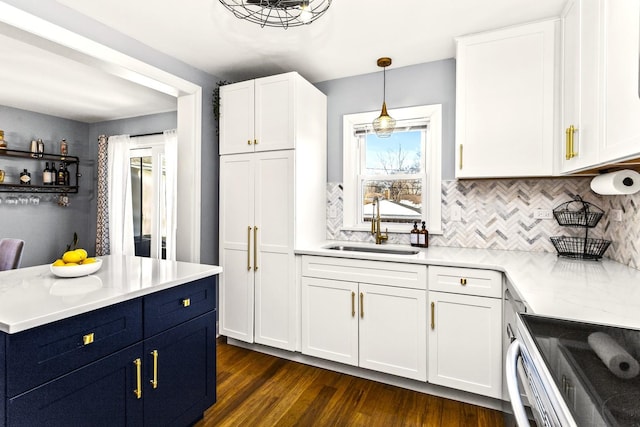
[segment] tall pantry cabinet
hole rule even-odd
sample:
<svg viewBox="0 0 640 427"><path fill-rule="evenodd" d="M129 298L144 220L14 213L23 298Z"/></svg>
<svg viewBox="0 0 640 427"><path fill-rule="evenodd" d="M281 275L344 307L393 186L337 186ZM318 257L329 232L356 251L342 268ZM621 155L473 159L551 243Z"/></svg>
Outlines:
<svg viewBox="0 0 640 427"><path fill-rule="evenodd" d="M220 279L220 334L250 343L257 343L294 351L298 345L297 302L299 298L294 251L295 246L326 240L326 96L295 72L222 86L220 93L220 264L224 267Z"/></svg>

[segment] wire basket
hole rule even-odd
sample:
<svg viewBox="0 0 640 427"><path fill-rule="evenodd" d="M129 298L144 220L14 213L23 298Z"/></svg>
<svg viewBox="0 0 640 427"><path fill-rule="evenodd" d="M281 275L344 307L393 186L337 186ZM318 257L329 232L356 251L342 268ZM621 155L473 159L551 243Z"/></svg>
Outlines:
<svg viewBox="0 0 640 427"><path fill-rule="evenodd" d="M595 227L602 217L604 213L602 209L588 202L583 201L581 197L576 195L573 200L562 204L553 209L553 214L560 226L585 227L591 228Z"/></svg>
<svg viewBox="0 0 640 427"><path fill-rule="evenodd" d="M599 260L612 242L608 240L578 237L559 236L555 236L550 238L559 256L577 259Z"/></svg>

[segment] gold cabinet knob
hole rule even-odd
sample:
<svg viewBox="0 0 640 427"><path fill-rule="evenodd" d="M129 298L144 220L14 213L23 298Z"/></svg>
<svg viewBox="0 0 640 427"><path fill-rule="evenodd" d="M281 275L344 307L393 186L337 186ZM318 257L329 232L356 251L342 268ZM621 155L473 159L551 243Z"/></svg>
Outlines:
<svg viewBox="0 0 640 427"><path fill-rule="evenodd" d="M182 300L182 306L185 307L189 307L191 302L190 303L190 298L186 298Z"/></svg>

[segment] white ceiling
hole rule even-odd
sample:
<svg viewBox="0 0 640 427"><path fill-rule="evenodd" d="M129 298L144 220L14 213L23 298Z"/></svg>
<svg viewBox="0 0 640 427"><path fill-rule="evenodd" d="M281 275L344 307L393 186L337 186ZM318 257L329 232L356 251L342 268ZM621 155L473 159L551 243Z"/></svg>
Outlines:
<svg viewBox="0 0 640 427"><path fill-rule="evenodd" d="M455 53L454 37L500 27L558 16L567 0L334 0L326 15L308 26L286 29L261 27L236 18L216 0L91 0L57 0L62 4L105 24L151 47L220 78L236 81L288 71L297 71L312 82L317 82L378 71L376 58L387 55L394 60L390 69L452 57ZM0 104L8 105L4 99L23 104L14 106L61 116L88 122L93 122L175 109L175 99L148 89L133 88L131 83L103 73L61 57L31 50L1 38L0 54L3 59L0 74L2 81L16 81L11 85L0 85ZM7 61L16 55L4 49L17 49L25 54L19 60ZM49 70L35 79L30 70ZM104 107L101 112L90 108L101 103ZM37 107L39 101L49 107Z"/></svg>

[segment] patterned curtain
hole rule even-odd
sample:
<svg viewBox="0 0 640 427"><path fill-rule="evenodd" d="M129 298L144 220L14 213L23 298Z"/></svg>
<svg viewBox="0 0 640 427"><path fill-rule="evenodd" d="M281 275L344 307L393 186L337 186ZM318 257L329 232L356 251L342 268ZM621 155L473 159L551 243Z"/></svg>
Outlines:
<svg viewBox="0 0 640 427"><path fill-rule="evenodd" d="M108 145L107 137L101 134L98 138L97 180L97 223L96 246L96 255L110 255L109 229L108 189L108 161L107 157Z"/></svg>

